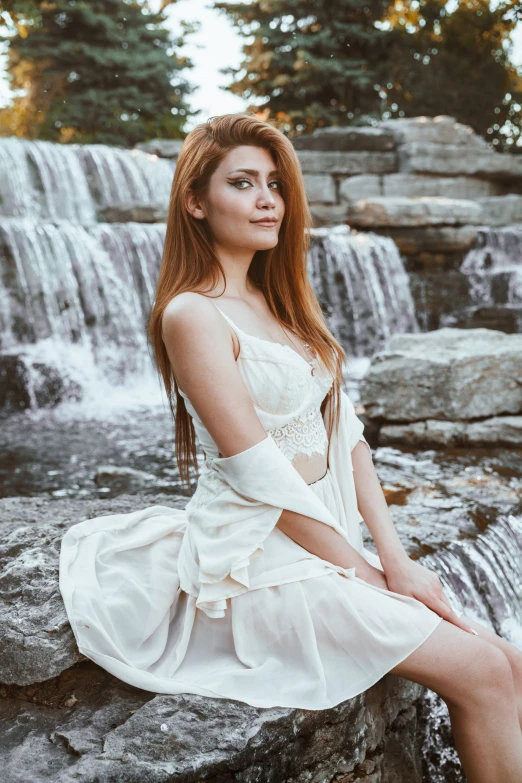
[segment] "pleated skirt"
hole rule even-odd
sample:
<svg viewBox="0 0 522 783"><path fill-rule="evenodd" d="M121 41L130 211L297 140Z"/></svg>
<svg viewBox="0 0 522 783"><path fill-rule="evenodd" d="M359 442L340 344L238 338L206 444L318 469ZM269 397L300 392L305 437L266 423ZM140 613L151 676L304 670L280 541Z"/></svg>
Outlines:
<svg viewBox="0 0 522 783"><path fill-rule="evenodd" d="M333 571L319 576L250 590L227 600L226 616L212 619L195 606L195 598L178 589L175 555L182 536L179 511L172 510L173 518L156 516L147 529L147 509L140 511L140 525L126 523L127 514L104 517L101 533L80 538L73 556L64 554L59 585L82 653L130 684L159 693L190 693L237 700L259 707L327 709L368 689L425 641L443 618L415 599L370 585L356 576ZM266 567L266 558L302 556L303 550L277 527L266 538L263 555L250 563L253 571ZM342 518L341 494L329 470L324 477L310 486L336 518ZM117 587L114 580L115 562L120 563ZM375 565L379 559L371 552L366 559ZM159 585L155 593L147 590L149 584ZM102 569L112 569L109 580ZM136 537L148 530L146 539Z"/></svg>

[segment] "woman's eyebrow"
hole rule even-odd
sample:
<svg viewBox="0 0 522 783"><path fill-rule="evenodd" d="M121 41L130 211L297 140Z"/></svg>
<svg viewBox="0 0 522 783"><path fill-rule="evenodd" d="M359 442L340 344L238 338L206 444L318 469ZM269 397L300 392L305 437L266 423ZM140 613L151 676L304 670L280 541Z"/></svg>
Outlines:
<svg viewBox="0 0 522 783"><path fill-rule="evenodd" d="M245 168L239 168L229 172L230 174L241 171L252 175L253 176L259 176L260 172L258 170ZM276 175L279 174L278 170L273 170L268 173L268 176Z"/></svg>

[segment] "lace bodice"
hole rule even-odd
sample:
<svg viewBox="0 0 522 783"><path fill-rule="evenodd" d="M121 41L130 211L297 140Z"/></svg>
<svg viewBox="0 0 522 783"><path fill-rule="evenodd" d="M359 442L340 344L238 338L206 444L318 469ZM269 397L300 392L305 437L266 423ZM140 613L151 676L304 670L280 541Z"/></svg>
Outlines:
<svg viewBox="0 0 522 783"><path fill-rule="evenodd" d="M309 483L322 477L327 466L328 438L320 407L333 382L332 376L316 358L315 368L290 346L248 334L242 330L216 305L216 307L234 330L240 344L238 367L246 385L257 413L265 429L283 453ZM189 413L193 419L197 437L207 457L218 457L220 452L185 394L180 390ZM200 481L210 466L208 460L199 481L204 485L213 481L211 477ZM213 492L217 489L213 485L208 489ZM204 491L203 486L199 489L199 495Z"/></svg>

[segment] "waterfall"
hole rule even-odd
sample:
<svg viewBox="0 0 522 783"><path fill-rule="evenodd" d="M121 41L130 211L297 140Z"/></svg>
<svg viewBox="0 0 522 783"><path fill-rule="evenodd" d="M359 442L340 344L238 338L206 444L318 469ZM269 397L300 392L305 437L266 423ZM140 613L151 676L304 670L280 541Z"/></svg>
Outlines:
<svg viewBox="0 0 522 783"><path fill-rule="evenodd" d="M52 221L65 221L85 225L96 222L96 210L107 206L140 202L167 205L173 173L173 163L136 149L130 150L99 144L77 145L63 145L52 142L25 140L12 137L0 140L0 214L13 217L23 216Z"/></svg>
<svg viewBox="0 0 522 783"><path fill-rule="evenodd" d="M472 302L476 305L485 305L497 303L516 305L522 303L522 224L509 227L499 228L481 228L478 232L476 244L467 254L459 270L470 277Z"/></svg>
<svg viewBox="0 0 522 783"><path fill-rule="evenodd" d="M457 540L451 543L442 551L421 557L421 563L438 574L447 597L455 607L522 649L522 515L501 515L486 530L474 539ZM422 753L429 783L446 783L450 780L459 783L463 780L457 755L453 746L447 706L434 691L426 691L422 710L424 726Z"/></svg>
<svg viewBox="0 0 522 783"><path fill-rule="evenodd" d="M408 277L397 247L391 239L371 233L353 231L347 226L313 229L308 263L310 279L323 308L327 311L331 331L352 356L370 356L382 347L389 336L397 332L419 332Z"/></svg>
<svg viewBox="0 0 522 783"><path fill-rule="evenodd" d="M33 360L45 354L45 362L81 386L99 383L99 373L109 382L119 385L134 374L152 376L153 368L147 345L146 324L153 296L154 282L158 274L165 231L165 224L96 224L86 227L71 223L38 223L29 217L17 218L0 218L0 255L3 271L0 283L1 323L0 346L4 353L19 353ZM30 361L26 371L31 374Z"/></svg>
<svg viewBox="0 0 522 783"><path fill-rule="evenodd" d="M93 376L91 386L100 388L102 379L121 386L134 374L156 377L145 329L155 290L165 236L165 223L100 223L107 207L141 205L167 208L175 163L152 154L97 144L77 145L9 138L0 140L0 349L10 362L14 353L19 355L20 376L41 379L41 369L34 366L43 359L63 377L75 382L69 387L75 390L89 386L88 374ZM393 332L418 330L407 276L395 244L389 239L340 227L313 230L309 259L310 277L333 332L354 360L365 361ZM46 393L27 390L30 400L44 398Z"/></svg>

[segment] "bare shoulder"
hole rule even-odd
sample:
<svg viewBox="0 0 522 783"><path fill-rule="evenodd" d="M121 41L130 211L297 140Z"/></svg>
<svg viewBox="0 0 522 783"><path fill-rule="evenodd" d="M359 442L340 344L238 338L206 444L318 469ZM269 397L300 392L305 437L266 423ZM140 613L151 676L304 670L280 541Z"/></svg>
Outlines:
<svg viewBox="0 0 522 783"><path fill-rule="evenodd" d="M204 295L194 292L187 291L179 294L171 299L164 311L162 319L162 329L164 335L171 334L182 335L194 331L197 335L219 324L222 319L214 304Z"/></svg>

